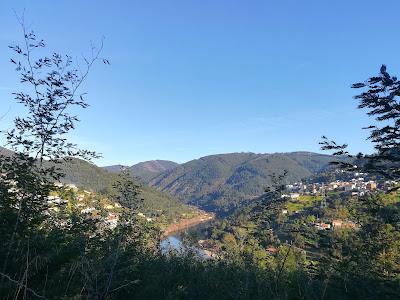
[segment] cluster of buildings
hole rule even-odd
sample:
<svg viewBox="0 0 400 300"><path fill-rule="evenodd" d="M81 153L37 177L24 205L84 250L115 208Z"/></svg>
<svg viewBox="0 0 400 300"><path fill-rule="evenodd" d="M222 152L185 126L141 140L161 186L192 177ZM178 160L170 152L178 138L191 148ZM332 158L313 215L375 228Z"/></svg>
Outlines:
<svg viewBox="0 0 400 300"><path fill-rule="evenodd" d="M326 207L326 196L328 192L343 192L350 196L354 197L363 196L363 195L377 191L381 191L385 192L390 191L395 187L399 186L400 182L394 181L382 181L378 182L374 180L367 180L363 177L367 174L358 173L354 173L351 180L338 180L327 183L306 183L300 182L292 184L286 186L287 193L281 196L288 198L295 203L302 200L300 197L305 195L314 196L323 196L321 202L321 207ZM360 227L352 221L336 219L337 220L323 221L319 219L312 224L319 230L336 230L342 228L346 228L355 230ZM283 209L282 214L288 214L288 209ZM303 210L299 210L294 212L295 214L299 213Z"/></svg>
<svg viewBox="0 0 400 300"><path fill-rule="evenodd" d="M93 219L102 220L105 225L110 229L114 229L117 225L119 219L117 211L121 206L119 203L111 201L107 199L97 199L93 197L93 193L89 191L85 190L79 190L77 186L73 184L68 184L56 183L55 186L59 188L63 188L68 189L74 191L76 203L74 203L75 207L79 210L82 215L87 215L88 218ZM48 207L49 205L48 211L49 213L54 212L56 213L60 211L60 205L67 205L71 202L69 200L63 199L58 195L50 195L47 199ZM106 216L104 216L104 212L106 212Z"/></svg>
<svg viewBox="0 0 400 300"><path fill-rule="evenodd" d="M377 190L388 191L394 187L399 185L400 182L392 181L377 182L373 180L365 180L364 177L360 177L361 173L355 173L356 177L348 181L343 181L339 180L328 183L304 183L302 182L286 185L287 193L282 197L290 197L291 199L295 199L302 195L323 195L329 191L340 191L352 193L352 196L362 196L367 193L373 192Z"/></svg>
<svg viewBox="0 0 400 300"><path fill-rule="evenodd" d="M107 198L102 198L94 197L93 192L78 189L74 184L65 184L57 183L56 186L60 188L70 189L74 191L74 196L76 201L74 205L80 212L82 215L86 215L88 218L103 221L101 223L105 224L107 228L112 229L117 227L119 219L119 214L118 212L121 206L118 202L114 202ZM66 205L71 201L63 199L57 195L48 196L47 202L49 206L48 211L51 212L60 212L60 205ZM153 222L153 219L140 212L136 215L148 222Z"/></svg>
<svg viewBox="0 0 400 300"><path fill-rule="evenodd" d="M345 228L352 229L357 229L359 226L355 223L352 221L351 221L336 219L337 220L333 220L330 222L324 222L318 221L314 223L314 226L319 230L332 230Z"/></svg>

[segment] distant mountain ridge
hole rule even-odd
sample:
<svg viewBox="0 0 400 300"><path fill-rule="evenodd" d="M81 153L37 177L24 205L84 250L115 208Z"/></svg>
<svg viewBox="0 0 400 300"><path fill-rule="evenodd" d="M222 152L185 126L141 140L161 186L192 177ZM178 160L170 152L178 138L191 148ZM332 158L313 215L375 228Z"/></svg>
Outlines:
<svg viewBox="0 0 400 300"><path fill-rule="evenodd" d="M147 182L157 175L165 171L171 170L179 165L178 163L172 161L164 160L152 160L138 163L130 167L122 165L115 165L103 167L106 170L112 173L119 173L125 167L132 175L132 176L140 178L143 182Z"/></svg>
<svg viewBox="0 0 400 300"><path fill-rule="evenodd" d="M203 209L223 214L237 206L241 201L254 198L262 194L266 186L271 184L270 174L282 174L284 170L288 170L287 182L299 181L327 168L330 162L337 159L329 155L307 152L292 152L288 153L258 154L252 153L233 153L208 156L193 160L166 171L151 179L147 184L161 191L169 193L188 203L196 205Z"/></svg>
<svg viewBox="0 0 400 300"><path fill-rule="evenodd" d="M113 165L109 166L106 166L101 168L111 173L118 173L124 168L128 168L127 166L121 165Z"/></svg>
<svg viewBox="0 0 400 300"><path fill-rule="evenodd" d="M129 169L132 175L136 176L146 181L150 180L153 177L163 172L171 170L178 166L179 164L171 161L163 160L151 160L153 161L148 161L139 163L129 167Z"/></svg>

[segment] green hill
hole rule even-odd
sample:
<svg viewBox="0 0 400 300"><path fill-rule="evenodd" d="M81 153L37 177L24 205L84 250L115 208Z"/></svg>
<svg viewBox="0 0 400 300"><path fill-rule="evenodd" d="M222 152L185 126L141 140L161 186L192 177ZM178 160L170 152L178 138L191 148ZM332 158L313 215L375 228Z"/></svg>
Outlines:
<svg viewBox="0 0 400 300"><path fill-rule="evenodd" d="M118 175L88 162L78 159L73 159L72 161L62 164L61 167L65 176L62 180L65 183L71 183L83 188L95 191L96 192L105 193L110 189L117 176ZM144 200L144 211L150 213L161 212L166 216L170 218L181 214L190 212L191 209L173 196L160 192L154 188L143 185L141 189L142 191L142 196Z"/></svg>
<svg viewBox="0 0 400 300"><path fill-rule="evenodd" d="M74 184L78 187L93 191L97 193L107 193L110 189L118 174L110 172L105 169L83 160L79 159L72 159L71 161L60 164L57 165L65 176L61 181L66 184ZM181 215L190 213L194 210L172 196L161 192L149 186L144 185L141 187L142 193L141 197L144 199L144 212L151 213L161 213L168 219L172 219ZM11 156L14 152L7 149L0 147L0 155Z"/></svg>
<svg viewBox="0 0 400 300"><path fill-rule="evenodd" d="M205 157L182 164L173 169L164 172L149 181L149 185L155 187L161 191L170 193L188 203L196 205L206 210L212 211L223 214L238 206L241 201L259 196L267 186L271 184L270 174L282 174L284 169L288 171L287 183L298 181L309 177L317 172L324 170L334 158L332 156L306 152L294 152L292 153L258 154L252 153L237 153L214 155Z"/></svg>
<svg viewBox="0 0 400 300"><path fill-rule="evenodd" d="M71 183L76 185L79 187L85 188L97 192L106 192L110 188L117 177L117 174L112 173L84 160L74 159L69 162L58 165L62 170L65 176L62 180L63 183Z"/></svg>

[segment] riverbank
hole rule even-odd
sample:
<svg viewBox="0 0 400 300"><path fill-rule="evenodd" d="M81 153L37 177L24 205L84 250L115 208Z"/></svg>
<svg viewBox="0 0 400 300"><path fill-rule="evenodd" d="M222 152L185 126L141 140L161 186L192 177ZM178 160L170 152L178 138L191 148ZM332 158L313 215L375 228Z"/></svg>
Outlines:
<svg viewBox="0 0 400 300"><path fill-rule="evenodd" d="M165 228L162 234L161 238L164 238L174 234L180 231L188 229L192 227L212 220L215 218L215 214L211 213L201 212L198 216L188 219L182 219L176 223L171 224Z"/></svg>

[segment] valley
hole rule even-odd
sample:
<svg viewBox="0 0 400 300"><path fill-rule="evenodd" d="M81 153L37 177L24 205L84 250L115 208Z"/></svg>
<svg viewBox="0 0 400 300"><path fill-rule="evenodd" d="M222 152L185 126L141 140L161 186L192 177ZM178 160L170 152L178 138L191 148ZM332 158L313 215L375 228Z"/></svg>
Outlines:
<svg viewBox="0 0 400 300"><path fill-rule="evenodd" d="M230 213L244 201L255 198L261 195L266 187L271 185L271 175L276 174L282 174L285 169L288 173L285 183L292 183L306 179L328 168L331 161L337 161L335 157L328 155L306 152L293 152L291 153L257 154L253 153L233 153L207 156L178 165L172 167L166 170L155 173L149 177L147 173L142 180L150 186L175 197L188 204L194 205L206 211L214 212L222 216ZM139 177L140 173L132 174ZM131 170L135 169L134 165Z"/></svg>
<svg viewBox="0 0 400 300"><path fill-rule="evenodd" d="M398 21L399 1L362 1L181 1L22 1L2 0L0 6L0 45L2 58L0 64L0 300L115 300L123 299L176 300L227 300L302 299L307 300L400 299L400 77L390 72L398 66Z"/></svg>

